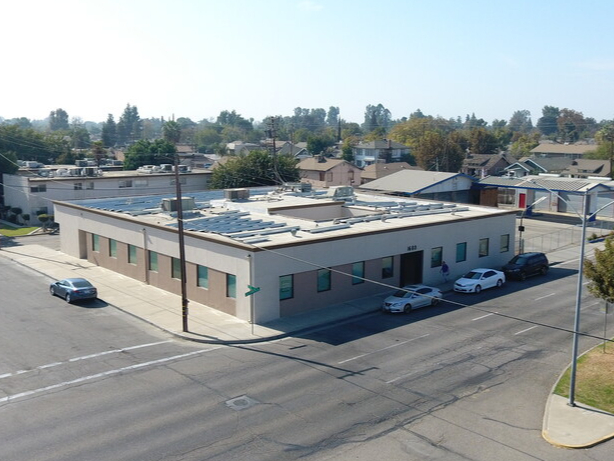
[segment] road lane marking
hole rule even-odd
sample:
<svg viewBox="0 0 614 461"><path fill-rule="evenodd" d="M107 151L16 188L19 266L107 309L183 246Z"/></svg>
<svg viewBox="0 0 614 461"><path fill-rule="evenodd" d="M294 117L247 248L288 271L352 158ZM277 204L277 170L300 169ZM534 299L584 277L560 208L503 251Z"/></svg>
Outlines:
<svg viewBox="0 0 614 461"><path fill-rule="evenodd" d="M25 370L21 370L14 372L0 375L0 379L18 375L48 368L59 366L68 363L83 360L94 358L110 354L133 350L162 344L171 342L174 340L166 340L163 341L132 346L124 348L107 351L89 355L72 358L66 361L60 362L55 362L35 367L36 368Z"/></svg>
<svg viewBox="0 0 614 461"><path fill-rule="evenodd" d="M471 320L474 321L479 320L485 318L489 316L494 315L494 313L490 313L473 319Z"/></svg>
<svg viewBox="0 0 614 461"><path fill-rule="evenodd" d="M199 350L188 353L173 356L133 365L75 379L37 389L32 390L10 395L0 398L0 403L4 403L13 401L22 398L52 390L58 389L72 385L81 383L92 380L142 368L185 358L212 351L223 347L225 346L219 346L211 349Z"/></svg>
<svg viewBox="0 0 614 461"><path fill-rule="evenodd" d="M530 327L526 329L520 331L514 334L514 335L518 335L533 329L537 327L537 325Z"/></svg>
<svg viewBox="0 0 614 461"><path fill-rule="evenodd" d="M351 361L370 355L390 349L410 342L419 339L420 339L430 335L428 334L424 334L424 335L414 338L398 343L386 347L378 350L363 354L354 357L338 362L338 364L342 364Z"/></svg>
<svg viewBox="0 0 614 461"><path fill-rule="evenodd" d="M551 296L553 296L557 293L552 293L550 294L536 298L533 300L536 301L547 298Z"/></svg>
<svg viewBox="0 0 614 461"><path fill-rule="evenodd" d="M406 374L393 379L386 382L386 384L390 384L395 382L401 379L403 379L415 374L419 372L415 371L414 372L408 373Z"/></svg>

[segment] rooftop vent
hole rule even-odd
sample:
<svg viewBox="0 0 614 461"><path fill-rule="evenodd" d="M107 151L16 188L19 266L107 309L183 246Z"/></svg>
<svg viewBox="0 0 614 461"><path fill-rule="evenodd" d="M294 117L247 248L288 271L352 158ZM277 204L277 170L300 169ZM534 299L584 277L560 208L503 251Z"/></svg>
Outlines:
<svg viewBox="0 0 614 461"><path fill-rule="evenodd" d="M250 192L249 189L243 188L236 188L234 189L225 189L224 191L226 199L231 201L244 200L248 200L250 196Z"/></svg>
<svg viewBox="0 0 614 461"><path fill-rule="evenodd" d="M177 198L164 198L161 203L161 207L163 211L168 212L177 212ZM195 209L195 201L193 197L182 197L182 211L189 211Z"/></svg>

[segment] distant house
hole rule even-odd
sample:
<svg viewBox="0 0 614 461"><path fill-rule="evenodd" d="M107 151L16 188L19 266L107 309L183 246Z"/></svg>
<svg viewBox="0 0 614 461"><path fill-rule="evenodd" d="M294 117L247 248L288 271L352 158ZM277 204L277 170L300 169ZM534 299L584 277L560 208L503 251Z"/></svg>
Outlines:
<svg viewBox="0 0 614 461"><path fill-rule="evenodd" d="M261 150L265 148L258 144L252 143L248 143L241 141L235 141L226 144L226 146L228 153L236 155L246 155L250 152L256 150Z"/></svg>
<svg viewBox="0 0 614 461"><path fill-rule="evenodd" d="M306 143L299 143L295 144L288 142L286 142L277 152L282 155L287 154L291 155L297 159L301 159L311 157L313 155L309 153L306 148ZM305 144L305 146L301 145Z"/></svg>
<svg viewBox="0 0 614 461"><path fill-rule="evenodd" d="M368 142L361 142L353 148L353 152L356 165L362 168L377 162L378 160L382 160L386 163L400 161L404 155L408 155L410 151L409 147L391 140L382 139Z"/></svg>
<svg viewBox="0 0 614 461"><path fill-rule="evenodd" d="M546 173L551 174L561 174L574 161L568 157L538 157L532 156L522 158L505 168L505 174L514 177L521 177L529 175L534 175Z"/></svg>
<svg viewBox="0 0 614 461"><path fill-rule="evenodd" d="M359 189L379 192L393 195L408 196L434 200L441 200L465 203L471 203L473 199L470 191L476 179L465 174L414 170L402 170L359 186Z"/></svg>
<svg viewBox="0 0 614 461"><path fill-rule="evenodd" d="M402 170L420 170L422 169L416 166L412 166L405 162L395 162L391 163L377 162L363 168L361 175L361 184L364 184Z"/></svg>
<svg viewBox="0 0 614 461"><path fill-rule="evenodd" d="M610 174L610 160L582 159L575 159L566 169L562 171L562 176L565 176L574 178L578 178L601 177L608 178Z"/></svg>
<svg viewBox="0 0 614 461"><path fill-rule="evenodd" d="M302 181L311 183L314 187L348 186L352 186L360 184L361 176L361 169L351 163L341 159L328 158L321 156L315 156L317 157L305 158L299 162L298 166Z"/></svg>
<svg viewBox="0 0 614 461"><path fill-rule="evenodd" d="M461 172L470 176L481 178L488 176L494 176L504 174L505 168L514 163L517 160L512 156L506 153L500 154L471 154L464 160L461 168Z"/></svg>
<svg viewBox="0 0 614 461"><path fill-rule="evenodd" d="M597 147L597 145L588 143L564 144L549 142L541 142L538 146L531 150L531 154L536 157L567 157L573 159L582 158L586 153L594 151Z"/></svg>

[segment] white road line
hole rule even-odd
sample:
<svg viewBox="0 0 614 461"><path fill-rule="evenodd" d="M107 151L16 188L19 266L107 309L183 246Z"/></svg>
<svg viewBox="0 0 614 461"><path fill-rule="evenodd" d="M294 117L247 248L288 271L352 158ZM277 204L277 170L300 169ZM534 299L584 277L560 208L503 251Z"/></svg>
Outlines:
<svg viewBox="0 0 614 461"><path fill-rule="evenodd" d="M430 335L428 334L424 334L424 335L405 341L398 343L392 345L381 349L360 355L351 358L338 362L338 364L342 364L351 361L370 355L390 349L410 342L419 339L420 339Z"/></svg>
<svg viewBox="0 0 614 461"><path fill-rule="evenodd" d="M536 301L547 298L551 296L553 296L557 293L550 293L550 294L536 298L533 300Z"/></svg>
<svg viewBox="0 0 614 461"><path fill-rule="evenodd" d="M537 325L530 327L526 329L520 331L514 334L514 335L518 335L528 331L537 327Z"/></svg>
<svg viewBox="0 0 614 461"><path fill-rule="evenodd" d="M67 363L94 358L110 354L122 352L147 347L153 346L166 343L172 342L174 340L166 340L158 342L144 344L118 349L112 350L84 356L72 358L66 361L60 362L56 362L39 366L33 369L24 370L20 370L12 373L8 373L0 375L0 379L22 374L53 367L62 365Z"/></svg>
<svg viewBox="0 0 614 461"><path fill-rule="evenodd" d="M494 313L490 313L473 319L471 320L474 321L479 320L485 318L489 316L494 315Z"/></svg>
<svg viewBox="0 0 614 461"><path fill-rule="evenodd" d="M386 382L386 384L390 384L402 379L406 378L412 375L417 373L415 370L414 372L408 373L406 374L393 379Z"/></svg>
<svg viewBox="0 0 614 461"><path fill-rule="evenodd" d="M92 380L117 374L124 372L146 367L160 364L189 357L218 349L225 346L219 346L211 349L199 350L184 354L164 358L152 361L137 364L96 374L87 376L41 388L6 396L0 399L0 403L4 403L16 400L17 399L68 386L81 383Z"/></svg>
<svg viewBox="0 0 614 461"><path fill-rule="evenodd" d="M593 303L588 305L584 305L582 306L583 310L585 308L589 308L593 306L598 305L603 303L603 301L597 301Z"/></svg>

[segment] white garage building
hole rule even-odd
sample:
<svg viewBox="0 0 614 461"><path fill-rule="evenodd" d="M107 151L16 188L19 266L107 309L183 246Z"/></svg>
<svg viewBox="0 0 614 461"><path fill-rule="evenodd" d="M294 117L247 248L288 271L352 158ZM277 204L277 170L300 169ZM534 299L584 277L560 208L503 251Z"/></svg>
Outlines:
<svg viewBox="0 0 614 461"><path fill-rule="evenodd" d="M437 285L442 282L440 266L446 260L453 278L475 267L500 267L512 257L514 246L515 212L495 208L355 193L352 188L345 187L326 191L306 192L268 188L183 193L183 218L187 298L238 317L259 323L388 291L396 287L419 282ZM61 247L64 252L174 293L181 293L181 266L176 201L172 196L151 196L55 202L55 218L61 227ZM247 297L251 286L260 290Z"/></svg>

